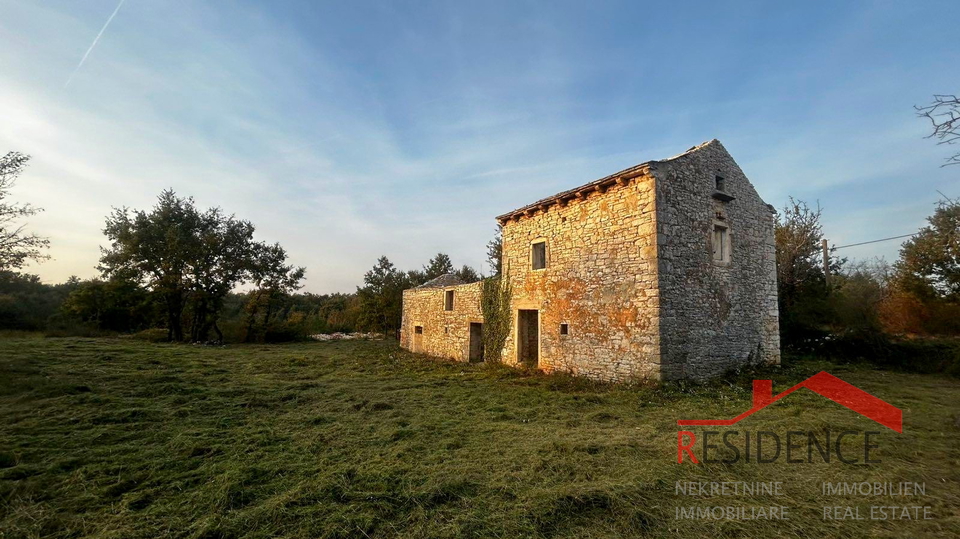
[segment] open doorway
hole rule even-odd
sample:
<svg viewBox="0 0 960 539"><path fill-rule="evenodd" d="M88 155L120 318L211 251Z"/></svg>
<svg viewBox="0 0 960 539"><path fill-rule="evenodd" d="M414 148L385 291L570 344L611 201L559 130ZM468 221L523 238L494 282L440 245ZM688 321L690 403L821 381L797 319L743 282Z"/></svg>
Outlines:
<svg viewBox="0 0 960 539"><path fill-rule="evenodd" d="M538 363L539 343L539 314L537 310L518 310L518 329L517 333L518 345L518 362L532 367L536 367Z"/></svg>
<svg viewBox="0 0 960 539"><path fill-rule="evenodd" d="M484 352L482 334L482 323L470 323L469 328L469 360L471 363L484 361Z"/></svg>

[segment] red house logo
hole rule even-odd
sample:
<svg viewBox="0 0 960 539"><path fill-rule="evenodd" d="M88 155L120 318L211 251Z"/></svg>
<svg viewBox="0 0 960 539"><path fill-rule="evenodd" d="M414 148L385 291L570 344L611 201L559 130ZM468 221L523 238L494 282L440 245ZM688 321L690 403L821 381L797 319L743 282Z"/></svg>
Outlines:
<svg viewBox="0 0 960 539"><path fill-rule="evenodd" d="M735 418L724 420L677 420L679 426L731 426L801 388L806 388L841 405L897 432L902 434L902 411L890 404L826 372L821 372L775 396L772 393L772 380L753 380L753 407Z"/></svg>

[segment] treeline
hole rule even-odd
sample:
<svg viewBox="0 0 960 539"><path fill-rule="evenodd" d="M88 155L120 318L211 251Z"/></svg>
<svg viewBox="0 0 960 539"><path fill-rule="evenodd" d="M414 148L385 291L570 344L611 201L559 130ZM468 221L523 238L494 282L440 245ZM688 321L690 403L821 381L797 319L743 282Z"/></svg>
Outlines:
<svg viewBox="0 0 960 539"><path fill-rule="evenodd" d="M310 331L318 332L352 330L359 316L356 299L348 295L328 295L296 294L306 270L287 264L287 253L280 245L254 241L254 224L226 214L218 208L199 210L191 198L178 197L172 190L162 192L155 206L148 211L115 210L107 217L104 232L110 245L103 249L99 267L102 278L83 281L73 278L60 285L43 285L36 276L18 274L10 268L0 268L0 329L46 330L53 334L72 334L146 331L150 339L198 342L259 342L290 339ZM239 288L251 289L239 294Z"/></svg>
<svg viewBox="0 0 960 539"><path fill-rule="evenodd" d="M168 291L146 286L132 279L116 276L100 279L80 280L73 277L63 284L51 285L41 283L37 276L6 271L0 272L0 329L34 331L43 331L52 336L132 333L153 341L182 340L199 340L198 321L207 316L216 330L209 340L215 342L280 342L306 339L313 334L365 331L394 335L400 326L402 291L448 273L465 282L475 282L482 277L469 265L455 269L448 255L439 253L420 269L402 272L396 269L385 256L365 276L365 283L356 293L312 294L275 286L259 286L247 292L229 292L219 299L186 292L183 311L179 317L180 332L170 330Z"/></svg>
<svg viewBox="0 0 960 539"><path fill-rule="evenodd" d="M381 258L356 293L319 295L299 292L306 269L288 264L286 251L279 245L254 241L254 224L223 213L219 208L200 210L191 198L183 198L168 190L161 193L155 206L147 211L116 210L107 217L104 231L110 246L103 248L100 263L101 278L82 281L74 277L59 285L42 284L37 276L0 268L0 329L44 331L51 335L95 335L107 333L135 333L151 340L198 342L277 342L303 339L312 334L363 331L394 333L399 326L402 290L450 272L466 283L481 279L476 270L465 265L456 270L449 257L441 252L420 269L400 273L385 257Z"/></svg>
<svg viewBox="0 0 960 539"><path fill-rule="evenodd" d="M821 243L823 236L820 220L823 211L793 199L778 215L776 237L781 335L783 348L800 352L811 352L837 360L858 360L920 372L946 372L960 376L960 343L953 337L960 336L960 200L945 199L939 202L927 225L901 246L898 260L891 264L883 260L852 262L837 255L836 248L830 251L828 269L824 270Z"/></svg>
<svg viewBox="0 0 960 539"><path fill-rule="evenodd" d="M14 151L0 158L0 329L41 330L54 334L142 333L151 339L196 342L271 342L300 339L315 333L366 331L395 334L401 324L403 291L448 273L469 284L483 277L471 266L455 267L448 255L439 253L419 269L401 271L384 255L365 275L355 294L319 295L299 292L306 269L288 264L286 251L279 245L255 241L253 224L215 208L199 210L192 199L179 197L172 191L164 191L150 210L115 209L107 218L104 232L109 245L101 250L100 278L84 281L74 278L57 285L43 284L37 276L19 273L26 261L44 259L48 240L26 232L15 222L42 210L9 201L10 190L29 158ZM845 357L862 356L901 362L907 336L915 346L923 338L960 335L960 200L943 199L922 229L902 245L898 261L851 262L832 252L826 272L822 260L822 210L792 199L778 214L775 231L781 332L783 348ZM499 233L488 245L488 265L499 273L502 244ZM941 350L920 362L960 365L960 353Z"/></svg>
<svg viewBox="0 0 960 539"><path fill-rule="evenodd" d="M42 330L54 334L140 333L157 340L249 342L274 342L301 339L316 333L367 331L396 334L402 317L402 291L449 273L466 283L482 279L480 273L468 266L455 267L448 255L439 253L420 268L403 272L382 256L366 274L356 293L320 295L298 291L305 270L287 264L282 247L252 241L253 225L216 210L199 211L192 202L167 191L160 196L156 206L148 212L115 211L107 220L106 234L110 242L101 259L102 278L83 281L74 278L57 285L44 284L35 276L0 270L0 329ZM821 210L793 200L777 214L776 236L781 335L785 349L840 355L891 355L890 349L908 337L960 336L960 201L942 200L924 228L903 244L898 261L851 262L831 252L829 273L823 269ZM498 268L500 252L497 238L490 243L489 265Z"/></svg>
<svg viewBox="0 0 960 539"><path fill-rule="evenodd" d="M41 283L37 276L0 271L0 329L44 332L51 336L75 335L90 336L130 333L149 340L167 341L169 334L163 303L146 288L130 281L94 279L83 281L73 278L62 284L50 285ZM358 327L359 305L355 294L332 294L288 293L272 299L269 318L266 311L259 308L264 302L262 295L258 298L258 291L230 292L225 298L217 321L225 342L276 342L302 339L311 334L355 331ZM193 313L188 305L183 319L193 321ZM181 332L190 335L190 326L185 324Z"/></svg>
<svg viewBox="0 0 960 539"><path fill-rule="evenodd" d="M439 253L420 270L400 271L384 256L380 257L374 267L364 275L364 285L358 288L357 294L360 306L360 325L368 330L388 334L396 334L400 327L402 316L402 290L419 286L442 275L451 274L464 283L471 283L481 280L482 276L472 267L465 265L456 270L449 256L443 253Z"/></svg>

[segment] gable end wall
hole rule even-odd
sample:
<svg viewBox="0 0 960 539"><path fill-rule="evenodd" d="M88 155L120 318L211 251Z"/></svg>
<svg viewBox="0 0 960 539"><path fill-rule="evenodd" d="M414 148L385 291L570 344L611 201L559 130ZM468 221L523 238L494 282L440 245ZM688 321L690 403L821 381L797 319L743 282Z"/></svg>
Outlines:
<svg viewBox="0 0 960 539"><path fill-rule="evenodd" d="M739 167L719 142L713 141L694 151L671 160L659 162L655 168L656 181L662 379L686 378L703 379L749 363L780 363L773 210L759 196ZM716 225L727 226L731 256L728 263L714 261L712 237ZM735 198L727 203L713 197L717 174L724 178L724 192Z"/></svg>

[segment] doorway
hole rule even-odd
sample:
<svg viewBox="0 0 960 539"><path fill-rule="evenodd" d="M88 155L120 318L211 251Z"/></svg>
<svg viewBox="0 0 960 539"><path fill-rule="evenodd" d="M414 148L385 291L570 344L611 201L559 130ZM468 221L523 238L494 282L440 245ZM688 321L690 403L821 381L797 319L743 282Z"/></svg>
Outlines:
<svg viewBox="0 0 960 539"><path fill-rule="evenodd" d="M539 341L539 314L537 310L518 310L518 362L531 367L536 367L538 363Z"/></svg>
<svg viewBox="0 0 960 539"><path fill-rule="evenodd" d="M414 330L413 347L412 351L415 353L422 353L423 330L423 326L415 326Z"/></svg>
<svg viewBox="0 0 960 539"><path fill-rule="evenodd" d="M484 361L484 351L482 335L482 323L470 323L469 328L469 360L471 363Z"/></svg>

